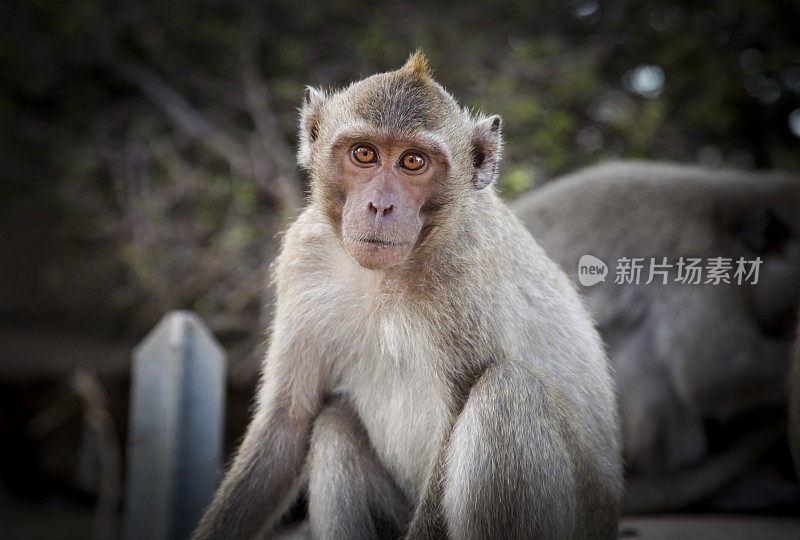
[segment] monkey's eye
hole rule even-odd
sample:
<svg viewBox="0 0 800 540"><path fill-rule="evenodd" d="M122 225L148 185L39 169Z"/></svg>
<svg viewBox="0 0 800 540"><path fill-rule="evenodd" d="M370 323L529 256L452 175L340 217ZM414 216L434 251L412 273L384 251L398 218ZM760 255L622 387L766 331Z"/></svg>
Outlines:
<svg viewBox="0 0 800 540"><path fill-rule="evenodd" d="M402 157L400 161L400 166L406 169L411 171L415 171L419 170L424 166L425 162L425 158L421 155L417 153L409 152Z"/></svg>
<svg viewBox="0 0 800 540"><path fill-rule="evenodd" d="M357 146L353 151L353 156L356 161L360 163L365 164L377 162L377 155L375 151L371 148L367 146Z"/></svg>

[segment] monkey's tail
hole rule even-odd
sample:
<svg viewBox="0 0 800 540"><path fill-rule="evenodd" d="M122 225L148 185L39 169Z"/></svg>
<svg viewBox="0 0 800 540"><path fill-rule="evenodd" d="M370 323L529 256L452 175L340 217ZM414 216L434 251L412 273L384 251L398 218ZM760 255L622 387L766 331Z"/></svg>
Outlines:
<svg viewBox="0 0 800 540"><path fill-rule="evenodd" d="M784 422L773 422L749 433L723 454L711 458L697 466L668 476L633 477L627 481L623 504L623 513L640 513L677 510L711 496L720 490L746 470L749 465L762 455L776 442L785 435L786 428Z"/></svg>

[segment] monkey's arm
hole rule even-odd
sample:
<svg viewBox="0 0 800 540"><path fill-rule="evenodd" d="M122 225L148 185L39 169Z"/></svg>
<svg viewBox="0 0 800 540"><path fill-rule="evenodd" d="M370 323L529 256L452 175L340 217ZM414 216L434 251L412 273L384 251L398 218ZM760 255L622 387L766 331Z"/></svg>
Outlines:
<svg viewBox="0 0 800 540"><path fill-rule="evenodd" d="M554 382L527 362L508 360L490 364L470 391L464 407L455 419L431 473L406 535L406 539L461 538L615 538L617 533L619 486L619 470L603 467L587 445L582 429Z"/></svg>
<svg viewBox="0 0 800 540"><path fill-rule="evenodd" d="M195 540L216 538L247 539L273 525L287 509L294 499L301 484L301 472L307 453L312 422L320 407L324 390L321 364L303 354L305 349L297 331L285 338L278 321L259 394L257 409L248 427L246 435L232 464L193 536Z"/></svg>

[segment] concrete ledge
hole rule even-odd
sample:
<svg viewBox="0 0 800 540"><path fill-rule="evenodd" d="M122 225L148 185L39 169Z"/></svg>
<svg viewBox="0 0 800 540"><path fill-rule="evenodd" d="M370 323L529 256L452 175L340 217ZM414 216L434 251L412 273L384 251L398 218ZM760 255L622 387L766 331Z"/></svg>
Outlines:
<svg viewBox="0 0 800 540"><path fill-rule="evenodd" d="M701 538L705 540L780 540L787 539L796 540L800 538L800 519L777 517L714 515L682 515L639 516L623 518L620 528L620 539L665 540L695 538Z"/></svg>

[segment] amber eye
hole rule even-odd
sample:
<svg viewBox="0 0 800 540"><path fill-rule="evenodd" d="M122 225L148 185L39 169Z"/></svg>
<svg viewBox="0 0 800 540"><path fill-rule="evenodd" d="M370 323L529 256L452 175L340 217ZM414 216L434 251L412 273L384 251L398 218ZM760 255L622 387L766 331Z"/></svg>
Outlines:
<svg viewBox="0 0 800 540"><path fill-rule="evenodd" d="M401 159L400 165L404 168L412 171L416 171L420 169L424 166L425 162L424 157L419 154L415 153L406 153Z"/></svg>
<svg viewBox="0 0 800 540"><path fill-rule="evenodd" d="M358 162L363 164L372 163L377 161L376 156L376 152L372 148L365 146L357 146L353 151L354 159Z"/></svg>

